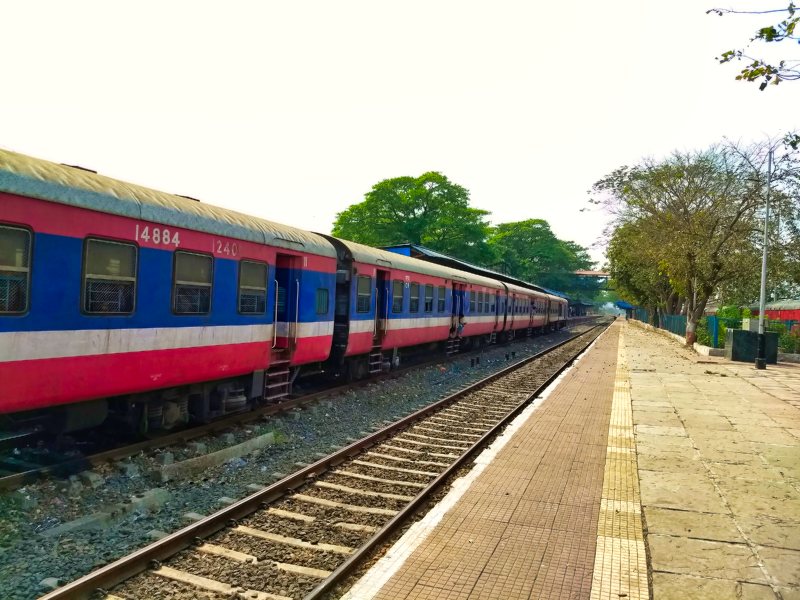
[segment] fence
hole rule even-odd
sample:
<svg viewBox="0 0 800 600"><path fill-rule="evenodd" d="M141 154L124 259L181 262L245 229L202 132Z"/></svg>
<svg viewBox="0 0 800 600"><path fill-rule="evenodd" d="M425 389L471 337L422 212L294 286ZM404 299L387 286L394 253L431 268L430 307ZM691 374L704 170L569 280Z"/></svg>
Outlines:
<svg viewBox="0 0 800 600"><path fill-rule="evenodd" d="M724 348L727 329L739 329L742 325L742 320L733 318L723 318L711 315L700 319L696 327L697 343L714 348ZM787 353L800 353L800 331L792 328L800 328L800 320L790 320L782 321L767 319L765 323L765 330L779 334L778 346L781 351ZM658 313L656 322L651 321L650 314L645 308L637 308L632 311L632 317L645 323L654 324L660 328L681 336L685 336L687 319L685 315L665 315Z"/></svg>

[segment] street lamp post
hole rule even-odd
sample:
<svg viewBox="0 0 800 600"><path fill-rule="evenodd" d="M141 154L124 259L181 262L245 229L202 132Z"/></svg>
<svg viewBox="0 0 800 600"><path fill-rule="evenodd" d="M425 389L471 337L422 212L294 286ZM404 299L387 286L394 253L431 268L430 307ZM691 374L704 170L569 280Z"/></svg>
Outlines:
<svg viewBox="0 0 800 600"><path fill-rule="evenodd" d="M760 292L759 313L758 344L757 355L755 361L755 369L766 369L766 341L764 327L766 296L766 284L768 240L769 203L770 197L771 179L773 155L773 151L771 148L768 155L768 172L766 198L766 208L765 213L762 264Z"/></svg>

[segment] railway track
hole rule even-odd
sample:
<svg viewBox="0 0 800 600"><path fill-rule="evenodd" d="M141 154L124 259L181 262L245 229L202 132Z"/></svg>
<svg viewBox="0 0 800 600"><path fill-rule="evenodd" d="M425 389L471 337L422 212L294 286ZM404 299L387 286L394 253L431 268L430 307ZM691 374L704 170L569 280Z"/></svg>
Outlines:
<svg viewBox="0 0 800 600"><path fill-rule="evenodd" d="M4 458L0 454L0 492L12 491L51 475L61 479L101 464L125 459L143 452L180 444L235 427L312 404L320 399L360 386L372 384L382 380L400 377L409 370L436 363L443 363L468 357L481 351L476 350L446 358L438 357L431 361L413 363L380 376L357 382L330 387L289 399L277 404L260 406L251 411L233 414L215 421L118 447L111 448L90 454L58 458L57 453L46 453L42 464L33 464L31 457L24 460L16 459L12 453ZM4 443L11 448L17 442L29 439L42 439L42 432L25 432L24 434L12 435Z"/></svg>
<svg viewBox="0 0 800 600"><path fill-rule="evenodd" d="M90 574L44 596L44 600L98 597L121 598L239 598L257 600L284 600L322 598L416 511L439 487L580 354L603 331L600 325L474 384L324 458L319 461L234 504Z"/></svg>

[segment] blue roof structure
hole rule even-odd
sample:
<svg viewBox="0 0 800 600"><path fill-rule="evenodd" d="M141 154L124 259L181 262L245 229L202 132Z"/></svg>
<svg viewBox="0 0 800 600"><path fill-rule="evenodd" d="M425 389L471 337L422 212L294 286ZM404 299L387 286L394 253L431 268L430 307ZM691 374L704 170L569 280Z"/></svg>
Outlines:
<svg viewBox="0 0 800 600"><path fill-rule="evenodd" d="M566 299L573 300L562 292L543 287L488 268L477 265L436 251L421 245L408 243L384 247L387 251L412 257L419 258L454 268L502 281L522 287L539 291Z"/></svg>

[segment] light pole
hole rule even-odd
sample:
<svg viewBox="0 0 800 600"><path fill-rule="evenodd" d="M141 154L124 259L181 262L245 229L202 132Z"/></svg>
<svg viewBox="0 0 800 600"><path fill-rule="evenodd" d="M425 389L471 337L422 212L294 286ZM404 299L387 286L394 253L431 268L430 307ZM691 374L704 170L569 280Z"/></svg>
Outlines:
<svg viewBox="0 0 800 600"><path fill-rule="evenodd" d="M766 208L765 213L762 264L760 292L759 313L758 342L758 347L755 362L755 369L766 369L766 354L765 350L766 342L764 327L766 296L766 284L768 240L769 202L770 198L771 178L773 155L773 149L770 149L768 156L768 172L766 198Z"/></svg>

